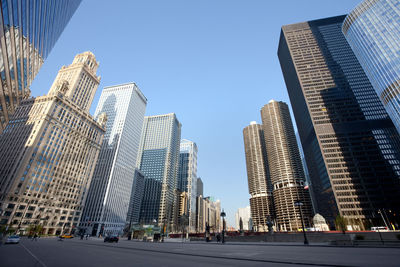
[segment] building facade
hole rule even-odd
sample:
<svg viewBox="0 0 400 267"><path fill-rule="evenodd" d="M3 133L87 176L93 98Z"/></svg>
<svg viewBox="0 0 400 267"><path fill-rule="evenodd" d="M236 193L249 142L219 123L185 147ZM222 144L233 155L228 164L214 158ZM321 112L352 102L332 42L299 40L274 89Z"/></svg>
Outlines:
<svg viewBox="0 0 400 267"><path fill-rule="evenodd" d="M179 154L181 131L181 125L174 113L152 116L146 116L144 120L137 162L137 166L145 177L145 186L142 204L140 214L140 224L154 224L155 221L159 226L163 226L163 221L167 221L169 232L174 228L175 221L173 219L175 199L175 191L177 187L177 179L179 158Z"/></svg>
<svg viewBox="0 0 400 267"><path fill-rule="evenodd" d="M0 199L0 207L3 211L0 223L26 233L30 225L42 225L44 234L59 234L63 232L72 232L77 226L82 214L82 210L103 138L107 119L106 114L101 114L96 122L89 113L89 107L93 98L89 98L84 106L80 100L88 95L93 95L101 79L96 75L98 64L92 52L86 52L76 56L71 65L60 70L48 94L45 96L23 100L0 136Z"/></svg>
<svg viewBox="0 0 400 267"><path fill-rule="evenodd" d="M251 222L252 224L251 215L251 211L250 206L248 206L244 208L239 208L235 214L236 231L237 230L243 230L245 231L252 230L252 227Z"/></svg>
<svg viewBox="0 0 400 267"><path fill-rule="evenodd" d="M354 9L346 18L342 27L343 32L364 70L391 119L400 133L400 3L396 0L365 0Z"/></svg>
<svg viewBox="0 0 400 267"><path fill-rule="evenodd" d="M13 1L1 0L0 26L1 38L0 45L0 74L1 78L0 89L0 133L2 132L10 117L22 100L30 96L30 86L33 80L70 19L80 4L81 0L69 0L33 1L17 0Z"/></svg>
<svg viewBox="0 0 400 267"><path fill-rule="evenodd" d="M95 113L95 117L105 113L108 119L104 139L94 173L80 226L88 233L94 235L115 234L122 234L125 225L131 197L131 192L135 171L135 167L146 106L147 100L135 83L128 83L104 88L100 97ZM82 103L87 104L81 99Z"/></svg>
<svg viewBox="0 0 400 267"><path fill-rule="evenodd" d="M135 169L134 179L132 185L131 195L127 217L127 223L132 226L132 224L137 224L139 223L140 215L140 209L143 197L144 189L144 180L145 178L143 174L137 169Z"/></svg>
<svg viewBox="0 0 400 267"><path fill-rule="evenodd" d="M349 223L349 229L367 229L372 224L382 224L378 211L382 209L398 210L400 206L399 201L399 137L397 131L385 110L369 80L344 36L342 32L342 24L345 16L329 18L283 26L281 32L278 55L294 114L310 177L317 212L323 216L332 227L337 214L346 217Z"/></svg>
<svg viewBox="0 0 400 267"><path fill-rule="evenodd" d="M187 212L185 212L189 217L189 232L195 232L196 218L196 207L197 185L197 155L198 149L196 143L186 139L182 139L180 145L179 167L178 174L178 178L177 189L183 192L187 192Z"/></svg>
<svg viewBox="0 0 400 267"><path fill-rule="evenodd" d="M302 226L300 211L295 203L299 201L304 204L301 206L304 223L307 227L311 225L312 217L312 208L310 196L308 190L304 189L306 180L296 139L288 105L283 102L272 100L261 109L262 125L264 133L268 164L269 174L271 181L275 215L275 223L278 230L283 231L298 231Z"/></svg>
<svg viewBox="0 0 400 267"><path fill-rule="evenodd" d="M264 133L261 125L251 121L250 125L243 129L243 133L247 171L248 185L250 196L251 217L252 217L255 230L260 231L267 231L268 229L267 222L275 218L274 212L272 194L272 188L269 176L268 168L267 155L265 144Z"/></svg>
<svg viewBox="0 0 400 267"><path fill-rule="evenodd" d="M204 195L203 188L203 183L201 178L199 177L198 176L197 181L196 190L197 192L196 196Z"/></svg>
<svg viewBox="0 0 400 267"><path fill-rule="evenodd" d="M198 232L203 233L206 231L206 227L209 226L211 233L216 233L221 232L222 228L222 223L220 218L221 210L221 205L219 200L215 200L211 197L198 197L197 203L199 212L198 213L197 226Z"/></svg>

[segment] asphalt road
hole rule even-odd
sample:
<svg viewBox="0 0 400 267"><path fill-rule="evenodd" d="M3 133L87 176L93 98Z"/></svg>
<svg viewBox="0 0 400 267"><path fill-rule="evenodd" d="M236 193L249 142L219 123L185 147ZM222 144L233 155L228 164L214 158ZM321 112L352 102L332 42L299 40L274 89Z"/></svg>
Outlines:
<svg viewBox="0 0 400 267"><path fill-rule="evenodd" d="M84 266L188 266L310 266L400 266L400 248L362 248L314 246L305 247L300 245L266 245L244 244L188 243L150 243L122 240L118 243L105 243L98 239L85 240L75 239L60 241L54 238L41 238L38 242L24 239L18 245L0 245L0 266L4 267L13 266L23 267Z"/></svg>

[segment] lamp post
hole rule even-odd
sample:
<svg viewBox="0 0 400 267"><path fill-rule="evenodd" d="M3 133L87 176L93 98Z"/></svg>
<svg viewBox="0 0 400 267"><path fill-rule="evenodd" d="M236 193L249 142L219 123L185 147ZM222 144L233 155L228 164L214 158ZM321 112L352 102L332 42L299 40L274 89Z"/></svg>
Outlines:
<svg viewBox="0 0 400 267"><path fill-rule="evenodd" d="M299 207L301 220L302 224L302 228L304 236L304 245L308 245L309 243L307 239L307 238L305 230L304 223L303 219L301 206L304 204L299 200L296 200L294 204L294 205Z"/></svg>
<svg viewBox="0 0 400 267"><path fill-rule="evenodd" d="M223 211L225 210L222 210L221 214L220 214L222 218L223 222L222 237L222 242L224 245L225 241L225 237L224 239L225 231L225 219L224 219L226 215L227 214Z"/></svg>
<svg viewBox="0 0 400 267"><path fill-rule="evenodd" d="M382 213L381 209L378 209L378 213L379 213L384 223L387 228L387 230L391 230L390 229Z"/></svg>

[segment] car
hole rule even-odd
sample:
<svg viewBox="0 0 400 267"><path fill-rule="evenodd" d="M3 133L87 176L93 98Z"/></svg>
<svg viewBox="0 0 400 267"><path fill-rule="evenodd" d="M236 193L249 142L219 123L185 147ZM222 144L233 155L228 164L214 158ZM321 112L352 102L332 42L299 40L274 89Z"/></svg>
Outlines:
<svg viewBox="0 0 400 267"><path fill-rule="evenodd" d="M372 226L371 231L388 231L388 228L384 226L379 226L377 227L373 227Z"/></svg>
<svg viewBox="0 0 400 267"><path fill-rule="evenodd" d="M119 239L119 237L117 236L108 236L104 238L104 242L108 242L110 243L114 242L118 243Z"/></svg>
<svg viewBox="0 0 400 267"><path fill-rule="evenodd" d="M8 237L5 243L8 244L18 244L20 241L20 236L18 235L12 235Z"/></svg>
<svg viewBox="0 0 400 267"><path fill-rule="evenodd" d="M66 234L65 234L60 237L63 238L69 239L74 238L74 236Z"/></svg>

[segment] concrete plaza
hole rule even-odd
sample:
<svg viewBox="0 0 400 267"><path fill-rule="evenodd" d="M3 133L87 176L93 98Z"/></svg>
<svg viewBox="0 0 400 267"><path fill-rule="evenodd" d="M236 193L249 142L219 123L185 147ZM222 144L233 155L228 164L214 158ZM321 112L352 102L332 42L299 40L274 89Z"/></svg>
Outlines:
<svg viewBox="0 0 400 267"><path fill-rule="evenodd" d="M312 266L399 266L400 260L400 248L333 247L318 245L304 246L300 244L238 243L225 244L192 242L180 243L176 242L152 243L122 240L118 243L105 243L100 239L81 240L76 238L59 242L56 238L42 238L36 242L23 238L20 244L14 245L1 245L0 250L0 267L13 266L39 266L43 267L62 266L189 266Z"/></svg>

